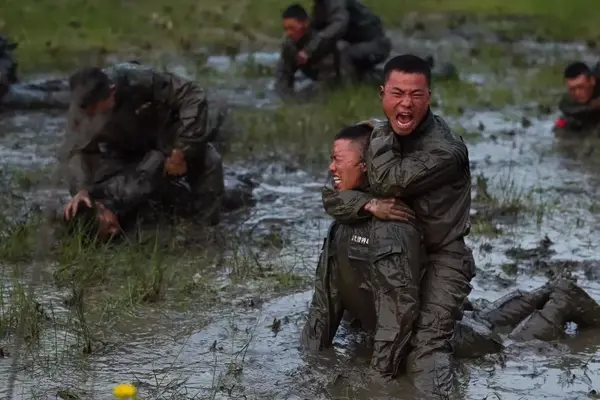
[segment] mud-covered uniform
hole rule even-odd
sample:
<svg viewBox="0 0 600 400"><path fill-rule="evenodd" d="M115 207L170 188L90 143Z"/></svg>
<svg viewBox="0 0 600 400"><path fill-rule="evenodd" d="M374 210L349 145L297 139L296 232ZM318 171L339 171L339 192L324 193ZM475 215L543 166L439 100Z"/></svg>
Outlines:
<svg viewBox="0 0 600 400"><path fill-rule="evenodd" d="M308 98L339 83L342 78L339 62L339 53L336 51L319 58L315 58L309 59L305 65L299 65L296 61L296 56L304 47L315 33L309 31L300 41L296 42L287 37L282 45L278 62L276 66L275 77L275 91L281 98L286 100ZM304 91L295 91L295 75L297 71L301 71L306 77L313 81L313 85Z"/></svg>
<svg viewBox="0 0 600 400"><path fill-rule="evenodd" d="M597 80L593 93L589 101L583 104L575 101L569 94L564 94L559 103L559 109L567 125L563 127L555 127L555 133L558 138L568 138L581 137L581 135L590 136L594 136L600 138L600 107L594 107L589 103L593 100L600 98L600 63L598 63L592 72Z"/></svg>
<svg viewBox="0 0 600 400"><path fill-rule="evenodd" d="M174 204L177 209L185 213L192 212L197 216L196 220L213 223L217 222L224 188L222 163L220 155L209 142L213 133L208 126L208 114L206 92L195 83L168 73L158 73L150 68L135 64L119 64L105 71L116 85L115 106L108 114L89 117L82 113L77 102L78 93L72 93L72 101L69 111L69 131L66 142L70 176L70 190L73 195L81 190L87 190L94 200L99 200L121 219L130 215L142 204L155 199L161 204ZM183 177L165 176L164 162L173 149L183 150L188 170Z"/></svg>
<svg viewBox="0 0 600 400"><path fill-rule="evenodd" d="M18 45L2 35L0 35L0 100L6 93L10 85L18 81L16 73L17 69L17 64L13 55L13 51Z"/></svg>
<svg viewBox="0 0 600 400"><path fill-rule="evenodd" d="M472 289L470 282L475 274L475 265L471 249L465 243L464 238L470 231L471 179L467 147L461 139L455 135L441 118L428 111L426 117L410 136L400 137L394 134L388 121L370 121L373 128L366 159L369 179L370 193L359 191L346 191L338 193L329 190L323 192L323 200L326 212L340 222L347 222L366 217L363 206L374 197L398 197L415 211L424 233L424 243L427 255L427 267L420 286L420 313L411 342L413 349L407 360L407 371L416 388L426 397L444 396L453 389L452 349L451 340L455 330L456 321L461 319L463 303Z"/></svg>
<svg viewBox="0 0 600 400"><path fill-rule="evenodd" d="M385 375L396 375L402 360L406 355L406 350L418 312L419 303L418 288L422 268L421 233L417 228L409 223L389 222L372 218L350 224L332 223L328 236L324 243L316 273L315 290L311 304L308 321L302 333L302 344L312 350L320 350L331 345L345 310L359 320L362 327L374 334L374 349L370 366Z"/></svg>
<svg viewBox="0 0 600 400"><path fill-rule="evenodd" d="M309 60L317 60L325 55L340 51L340 68L359 79L366 73L370 71L378 64L382 62L389 56L391 49L391 42L386 35L380 18L357 0L314 0L311 18L311 27L316 33L310 39L304 48Z"/></svg>

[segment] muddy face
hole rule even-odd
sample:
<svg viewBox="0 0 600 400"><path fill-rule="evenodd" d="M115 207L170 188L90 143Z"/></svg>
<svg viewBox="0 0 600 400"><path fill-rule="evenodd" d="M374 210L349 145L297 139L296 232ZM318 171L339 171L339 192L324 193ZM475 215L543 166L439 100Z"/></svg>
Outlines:
<svg viewBox="0 0 600 400"><path fill-rule="evenodd" d="M363 148L360 142L349 140L351 139L340 139L335 141L334 140L329 169L333 177L334 186L336 190L341 191L354 189L360 185L366 171L366 167L362 159L362 152Z"/></svg>
<svg viewBox="0 0 600 400"><path fill-rule="evenodd" d="M85 114L91 117L103 113L107 113L111 111L114 107L115 103L115 89L113 86L110 93L107 98L99 101L94 104L87 107L83 110Z"/></svg>
<svg viewBox="0 0 600 400"><path fill-rule="evenodd" d="M285 35L289 38L295 42L300 41L305 35L308 29L308 20L304 20L304 21L293 18L283 19L283 27Z"/></svg>
<svg viewBox="0 0 600 400"><path fill-rule="evenodd" d="M430 104L430 91L426 76L419 73L408 73L397 71L392 71L384 86L381 87L381 94L383 111L390 122L395 133L402 136L410 135L423 119L427 112Z"/></svg>
<svg viewBox="0 0 600 400"><path fill-rule="evenodd" d="M596 78L585 74L582 74L574 78L566 80L566 85L569 93L573 100L579 103L583 104L588 102L591 98L593 94L596 83Z"/></svg>

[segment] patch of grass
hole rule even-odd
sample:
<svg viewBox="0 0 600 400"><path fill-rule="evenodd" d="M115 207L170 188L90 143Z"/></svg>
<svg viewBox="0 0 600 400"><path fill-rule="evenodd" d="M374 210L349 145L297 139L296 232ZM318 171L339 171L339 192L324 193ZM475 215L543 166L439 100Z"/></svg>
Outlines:
<svg viewBox="0 0 600 400"><path fill-rule="evenodd" d="M218 2L182 0L175 3L165 0L108 0L101 2L82 0L5 0L2 5L0 29L20 43L17 55L22 68L27 71L54 68L70 68L80 62L103 63L107 54L118 52L127 57L147 56L157 51L171 51L188 52L202 47L223 53L235 53L244 47L255 48L267 45L275 49L281 35L280 12L289 4L289 0L225 0ZM415 11L422 13L437 13L446 15L447 23L456 25L456 16L479 17L509 17L517 15L532 17L518 25L498 26L494 29L509 30L518 39L524 32L550 38L569 39L599 39L600 31L597 22L600 17L600 11L593 0L575 0L567 2L560 0L524 0L520 2L463 0L448 1L434 0L413 1L403 0L364 0L365 4L381 16L387 28L401 28L408 12ZM303 0L305 6L310 7L311 1Z"/></svg>

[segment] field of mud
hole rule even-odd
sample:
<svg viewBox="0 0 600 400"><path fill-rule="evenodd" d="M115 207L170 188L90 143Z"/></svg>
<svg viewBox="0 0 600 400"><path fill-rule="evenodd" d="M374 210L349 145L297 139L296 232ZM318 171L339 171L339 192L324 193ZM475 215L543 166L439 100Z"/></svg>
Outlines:
<svg viewBox="0 0 600 400"><path fill-rule="evenodd" d="M68 193L61 188L56 155L67 123L63 112L7 112L0 114L0 142L3 225L0 231L0 376L7 377L0 389L1 398L70 399L110 399L112 387L119 382L135 383L143 399L370 399L411 398L403 378L385 387L362 383L369 354L362 338L346 326L337 336L334 349L317 358L299 351L299 338L312 294L312 280L322 241L330 221L322 209L320 191L324 182L329 139L344 124L379 115L376 88L363 87L333 94L325 103L281 107L273 94L271 72L278 55L264 52L236 57L210 56L200 64L172 56L161 65L203 82L214 95L231 101L242 135L233 139L233 152L226 157L228 174L254 181L257 205L228 215L220 228L199 233L184 224L155 232L139 232L118 245L102 246L77 237L65 238L35 211L65 199ZM466 35L463 31L424 33L418 29L410 34L391 32L395 52L433 53L437 60L454 62L460 70L460 82L434 82L435 111L445 117L463 136L469 147L473 179L473 231L467 239L476 256L477 272L470 298L493 300L515 289L534 289L556 274L572 274L589 294L600 301L600 236L598 163L588 142L557 146L551 133L564 64L575 59L595 61L588 44L501 40L491 36ZM557 345L509 343L503 354L461 363L459 375L464 399L592 399L600 389L600 341L594 332L582 332Z"/></svg>

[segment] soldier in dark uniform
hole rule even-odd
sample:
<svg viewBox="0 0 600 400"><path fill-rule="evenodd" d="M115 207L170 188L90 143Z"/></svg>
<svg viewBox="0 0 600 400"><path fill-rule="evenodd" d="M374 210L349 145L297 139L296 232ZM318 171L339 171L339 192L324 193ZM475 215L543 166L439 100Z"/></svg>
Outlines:
<svg viewBox="0 0 600 400"><path fill-rule="evenodd" d="M384 202L373 201L367 219L349 224L333 223L317 271L317 279L308 322L303 330L302 341L308 349L319 350L330 345L345 309L356 317L369 329L373 329L375 342L371 365L374 370L385 376L395 375L406 353L407 347L418 312L419 302L418 288L422 266L421 232L415 227L413 211L400 203L396 204L393 200ZM342 193L347 190L358 190L366 184L366 165L362 155L371 130L367 125L356 125L343 130L335 137L330 168L333 190ZM383 217L391 213L399 218L396 223L369 217L375 214Z"/></svg>
<svg viewBox="0 0 600 400"><path fill-rule="evenodd" d="M283 26L286 38L282 45L275 73L275 90L280 97L285 100L308 98L326 89L334 86L340 81L339 60L338 53L334 52L323 57L300 64L297 58L298 54L310 40L315 33L310 27L309 17L305 9L300 4L292 4L282 12ZM298 70L312 81L312 85L301 91L295 89L295 75Z"/></svg>
<svg viewBox="0 0 600 400"><path fill-rule="evenodd" d="M412 55L402 55L390 59L384 68L385 82L381 89L382 106L387 120L370 122L373 129L366 157L369 193L360 191L324 192L324 204L327 212L339 221L347 222L360 217L361 210L375 197L389 197L400 198L414 210L423 232L427 256L427 266L420 287L420 313L411 342L413 348L406 361L409 377L422 396L429 399L446 396L453 392L454 382L453 354L451 342L457 321L461 319L463 304L471 290L470 282L475 274L475 265L471 249L465 243L464 239L470 229L471 179L467 147L461 138L454 134L446 123L429 109L431 73L427 61Z"/></svg>
<svg viewBox="0 0 600 400"><path fill-rule="evenodd" d="M557 122L555 126L555 134L561 138L574 138L584 136L596 136L600 135L600 85L597 80L600 79L600 63L592 70L585 64L581 62L569 64L563 73L568 91L561 99L559 106L562 116Z"/></svg>
<svg viewBox="0 0 600 400"><path fill-rule="evenodd" d="M68 114L70 127L65 142L69 173L70 192L75 197L65 206L64 214L67 221L77 214L81 204L95 208L105 234L116 233L136 212L140 206L152 201L175 208L180 213L194 216L195 221L211 224L217 223L224 189L223 167L220 155L210 143L211 133L207 126L208 112L205 91L193 82L169 73L159 73L150 68L133 64L119 64L104 71L97 68L83 68L70 77L71 102Z"/></svg>

